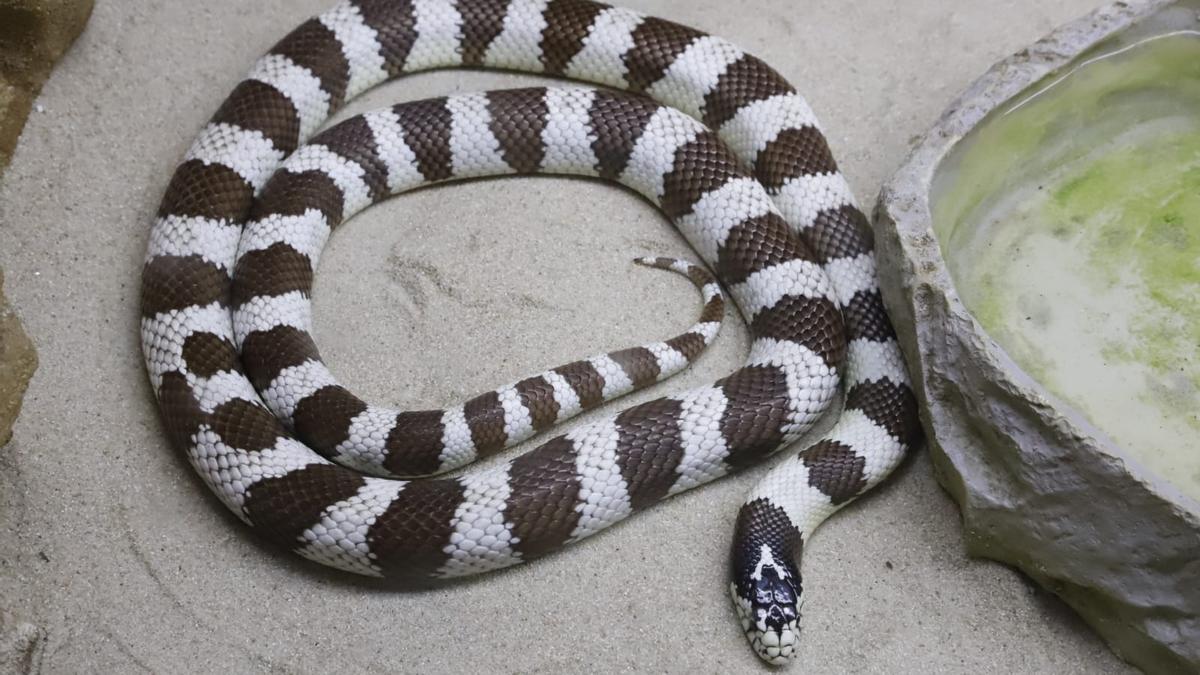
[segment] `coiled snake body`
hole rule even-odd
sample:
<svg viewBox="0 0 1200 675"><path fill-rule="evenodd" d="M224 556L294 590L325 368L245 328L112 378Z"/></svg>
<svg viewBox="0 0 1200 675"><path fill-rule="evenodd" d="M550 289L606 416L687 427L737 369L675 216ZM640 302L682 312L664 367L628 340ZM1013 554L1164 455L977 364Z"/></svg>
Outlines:
<svg viewBox="0 0 1200 675"><path fill-rule="evenodd" d="M792 443L823 415L841 379L847 390L845 411L826 439L785 460L762 480L739 512L733 550L731 592L744 629L760 657L776 664L795 654L801 585L795 558L812 529L837 509L887 476L919 436L915 404L875 280L871 236L807 104L777 72L725 41L673 23L584 0L347 0L292 32L263 57L218 110L173 176L152 230L143 278L141 333L147 366L168 433L217 496L256 532L314 561L360 574L414 579L455 577L512 566L592 535L646 506L758 460ZM449 478L430 478L517 443L589 407L679 372L714 338L724 306L718 286L704 269L664 258L641 261L685 274L700 287L706 302L699 322L679 337L577 361L441 410L397 411L367 404L336 382L311 339L309 293L318 256L330 231L373 201L429 183L479 176L534 172L594 176L623 183L661 207L732 295L753 336L747 365L709 386L651 401L548 441L506 464ZM348 98L399 74L463 64L560 75L629 91L538 87L400 104L345 121L303 144Z"/></svg>

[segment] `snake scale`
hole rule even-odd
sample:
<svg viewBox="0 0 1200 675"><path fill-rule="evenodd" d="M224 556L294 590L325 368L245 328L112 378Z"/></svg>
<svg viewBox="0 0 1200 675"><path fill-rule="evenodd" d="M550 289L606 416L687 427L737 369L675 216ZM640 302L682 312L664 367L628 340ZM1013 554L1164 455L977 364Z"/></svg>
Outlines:
<svg viewBox="0 0 1200 675"><path fill-rule="evenodd" d="M585 0L346 0L293 31L261 58L211 119L174 174L152 227L142 282L141 334L145 359L166 430L209 488L255 532L314 561L359 574L414 580L471 575L528 561L598 532L653 503L751 464L795 441L819 419L844 383L846 407L827 437L782 461L754 490L737 516L730 589L744 630L760 657L779 664L796 654L801 583L797 560L802 543L827 516L886 477L919 438L916 405L876 281L872 237L808 105L779 74L728 42L677 24ZM705 302L698 324L675 338L576 361L440 410L398 411L368 404L339 384L322 362L311 332L311 278L330 231L373 202L427 184L472 177L529 173L585 175L618 182L645 196L668 216L711 270L664 258L641 261L687 275L701 290ZM638 405L550 440L503 465L432 478L508 447L588 408L681 371L715 337L724 306L718 281L730 292L754 339L746 365L713 384ZM318 128L349 99L380 82L407 73L461 65L564 76L613 88L536 88L461 95L402 104L349 119L317 135Z"/></svg>

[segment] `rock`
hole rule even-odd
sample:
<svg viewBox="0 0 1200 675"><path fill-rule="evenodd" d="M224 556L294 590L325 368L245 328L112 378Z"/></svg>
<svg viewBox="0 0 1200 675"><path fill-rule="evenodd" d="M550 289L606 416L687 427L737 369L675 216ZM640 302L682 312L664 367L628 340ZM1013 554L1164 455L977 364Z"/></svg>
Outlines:
<svg viewBox="0 0 1200 675"><path fill-rule="evenodd" d="M1169 28L1174 19L1197 21L1195 0L1152 0L1144 3L1116 2L1059 29L1043 40L995 66L951 105L883 190L875 214L879 266L884 295L912 373L937 478L961 507L968 553L1013 565L1065 600L1106 640L1118 655L1149 673L1200 673L1200 504L1147 470L1113 440L1019 368L967 310L954 285L932 224L931 193L938 168L961 139L991 112L1110 36Z"/></svg>
<svg viewBox="0 0 1200 675"><path fill-rule="evenodd" d="M37 366L37 355L33 344L23 330L20 322L9 306L3 292L3 274L0 270L0 446L4 445L10 440L12 426L20 412L23 394Z"/></svg>
<svg viewBox="0 0 1200 675"><path fill-rule="evenodd" d="M0 172L7 165L34 101L53 66L83 29L92 11L93 0L0 0Z"/></svg>
<svg viewBox="0 0 1200 675"><path fill-rule="evenodd" d="M34 101L53 66L83 29L92 11L93 0L0 0L0 173L7 166ZM11 439L11 428L20 410L23 395L37 364L36 351L2 293L3 278L0 271L0 447Z"/></svg>

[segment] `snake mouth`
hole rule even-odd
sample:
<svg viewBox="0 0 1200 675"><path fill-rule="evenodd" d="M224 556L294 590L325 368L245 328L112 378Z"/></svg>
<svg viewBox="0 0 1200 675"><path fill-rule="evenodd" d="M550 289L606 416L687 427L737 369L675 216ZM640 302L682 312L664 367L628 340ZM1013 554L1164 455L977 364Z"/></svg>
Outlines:
<svg viewBox="0 0 1200 675"><path fill-rule="evenodd" d="M769 628L765 631L761 631L754 628L745 632L756 654L767 663L774 666L781 666L787 664L796 656L799 634L798 622L793 621L779 628Z"/></svg>

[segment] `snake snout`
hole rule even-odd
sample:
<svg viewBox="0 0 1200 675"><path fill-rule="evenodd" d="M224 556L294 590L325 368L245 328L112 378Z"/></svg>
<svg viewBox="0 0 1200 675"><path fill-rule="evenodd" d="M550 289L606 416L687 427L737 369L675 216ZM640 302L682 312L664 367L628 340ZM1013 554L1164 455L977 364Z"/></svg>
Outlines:
<svg viewBox="0 0 1200 675"><path fill-rule="evenodd" d="M782 665L795 656L799 637L799 604L798 591L793 587L790 578L767 573L755 583L755 596L751 603L754 619L752 630L757 635L751 636L752 646L761 658L774 665Z"/></svg>
<svg viewBox="0 0 1200 675"><path fill-rule="evenodd" d="M799 638L798 625L793 621L790 626L786 626L780 631L769 630L763 633L761 639L761 646L755 646L756 653L766 662L771 665L779 666L787 664L796 656Z"/></svg>

